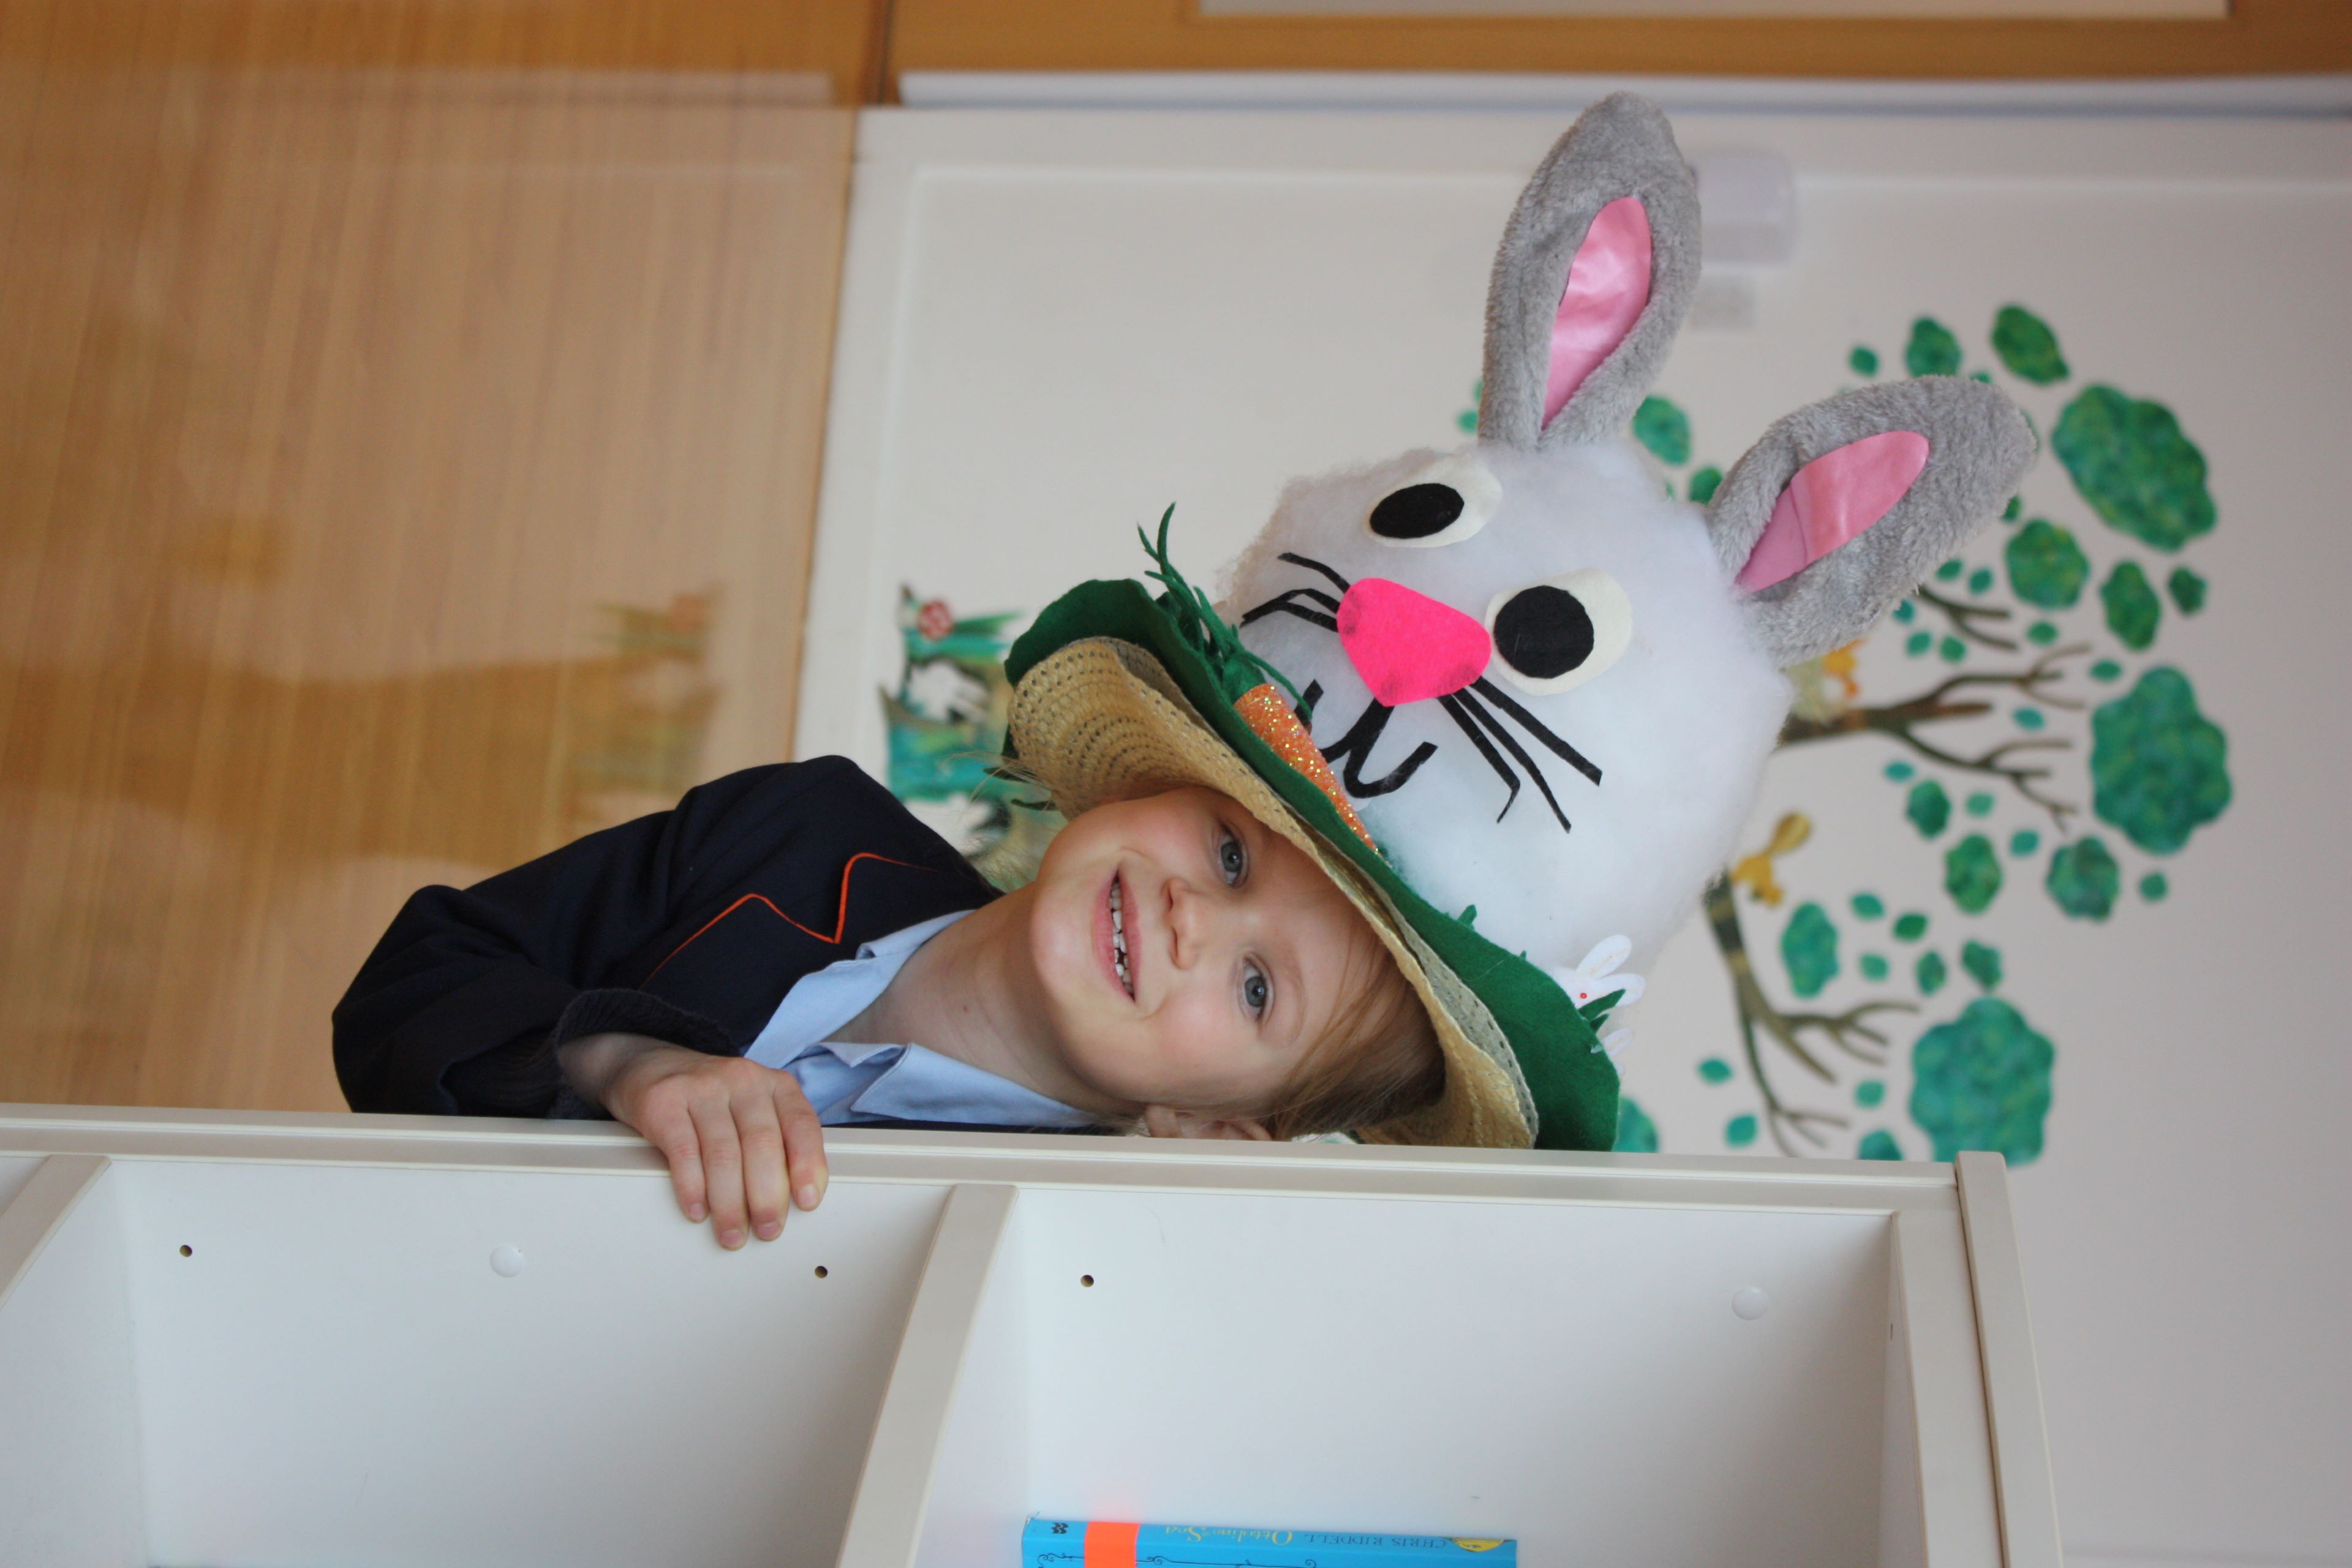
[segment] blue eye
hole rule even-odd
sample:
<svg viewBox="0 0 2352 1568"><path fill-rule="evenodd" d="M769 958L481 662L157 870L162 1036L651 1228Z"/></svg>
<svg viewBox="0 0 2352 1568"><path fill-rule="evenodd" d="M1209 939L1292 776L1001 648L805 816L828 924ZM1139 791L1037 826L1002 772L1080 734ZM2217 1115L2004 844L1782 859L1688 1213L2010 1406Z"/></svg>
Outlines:
<svg viewBox="0 0 2352 1568"><path fill-rule="evenodd" d="M1238 885L1245 877L1247 869L1247 855L1240 841L1229 830L1222 836L1218 852L1220 870L1229 885Z"/></svg>
<svg viewBox="0 0 2352 1568"><path fill-rule="evenodd" d="M1263 1017L1270 1002L1270 982L1254 964L1246 967L1242 987L1242 994L1246 1009L1255 1017Z"/></svg>

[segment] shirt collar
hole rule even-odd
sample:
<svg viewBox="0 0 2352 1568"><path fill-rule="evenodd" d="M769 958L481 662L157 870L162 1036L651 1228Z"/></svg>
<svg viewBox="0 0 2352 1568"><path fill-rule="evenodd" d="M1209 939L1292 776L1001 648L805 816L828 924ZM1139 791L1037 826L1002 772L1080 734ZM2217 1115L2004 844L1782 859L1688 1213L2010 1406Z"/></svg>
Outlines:
<svg viewBox="0 0 2352 1568"><path fill-rule="evenodd" d="M866 1045L827 1042L819 1047L854 1068L885 1052L898 1052L897 1059L851 1101L848 1109L854 1116L919 1121L951 1121L1010 1127L1076 1127L1096 1125L1100 1118L1049 1098L997 1075L916 1045Z"/></svg>

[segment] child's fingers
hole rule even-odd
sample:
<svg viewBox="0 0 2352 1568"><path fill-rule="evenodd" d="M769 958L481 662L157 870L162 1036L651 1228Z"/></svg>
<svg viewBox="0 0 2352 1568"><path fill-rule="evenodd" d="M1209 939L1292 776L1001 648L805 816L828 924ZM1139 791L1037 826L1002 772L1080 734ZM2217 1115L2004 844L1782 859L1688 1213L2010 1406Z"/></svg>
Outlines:
<svg viewBox="0 0 2352 1568"><path fill-rule="evenodd" d="M731 1249L742 1247L747 1237L741 1152L731 1108L726 1096L697 1096L691 1100L694 1126L700 1144L707 1198L716 1237L721 1247Z"/></svg>
<svg viewBox="0 0 2352 1568"><path fill-rule="evenodd" d="M748 1218L752 1233L763 1240L773 1240L781 1233L785 1177L785 1147L772 1096L761 1083L739 1089L732 1100L732 1112L742 1152L742 1176Z"/></svg>
<svg viewBox="0 0 2352 1568"><path fill-rule="evenodd" d="M772 1098L786 1152L794 1203L803 1210L813 1210L823 1196L829 1179L820 1120L795 1079L784 1074L773 1088Z"/></svg>
<svg viewBox="0 0 2352 1568"><path fill-rule="evenodd" d="M690 1115L683 1100L663 1100L646 1107L646 1124L637 1130L661 1152L667 1164L681 1211L689 1221L699 1223L706 1212L706 1187L700 1144Z"/></svg>

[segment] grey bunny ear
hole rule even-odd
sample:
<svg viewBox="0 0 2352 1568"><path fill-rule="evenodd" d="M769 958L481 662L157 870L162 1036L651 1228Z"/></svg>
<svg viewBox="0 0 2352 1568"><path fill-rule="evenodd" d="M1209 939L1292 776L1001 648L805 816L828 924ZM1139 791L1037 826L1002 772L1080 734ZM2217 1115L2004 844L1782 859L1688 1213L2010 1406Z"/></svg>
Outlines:
<svg viewBox="0 0 2352 1568"><path fill-rule="evenodd" d="M1972 380L1927 377L1865 388L1805 407L1777 421L1724 479L1707 511L1717 552L1766 648L1782 667L1820 656L1861 636L1981 527L2015 490L2038 447L2026 418L1998 390Z"/></svg>
<svg viewBox="0 0 2352 1568"><path fill-rule="evenodd" d="M1618 93L1588 109L1552 150L1522 194L1506 228L1490 281L1479 436L1522 448L1600 439L1622 431L1654 378L1687 311L1699 271L1700 222L1694 175L1678 151L1665 116L1645 100Z"/></svg>

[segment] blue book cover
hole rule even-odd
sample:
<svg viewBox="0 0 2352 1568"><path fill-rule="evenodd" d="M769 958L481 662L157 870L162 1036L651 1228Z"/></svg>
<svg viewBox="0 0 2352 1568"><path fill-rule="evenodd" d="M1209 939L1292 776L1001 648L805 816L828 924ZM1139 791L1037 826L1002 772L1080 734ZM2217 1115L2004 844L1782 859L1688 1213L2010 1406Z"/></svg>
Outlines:
<svg viewBox="0 0 2352 1568"><path fill-rule="evenodd" d="M1031 1519L1023 1531L1023 1568L1419 1568L1425 1564L1478 1564L1480 1568L1517 1568L1516 1542L1512 1540L1192 1525L1142 1525L1118 1522Z"/></svg>

